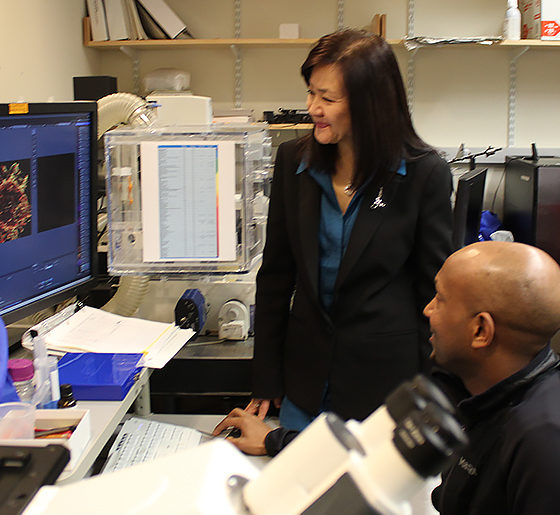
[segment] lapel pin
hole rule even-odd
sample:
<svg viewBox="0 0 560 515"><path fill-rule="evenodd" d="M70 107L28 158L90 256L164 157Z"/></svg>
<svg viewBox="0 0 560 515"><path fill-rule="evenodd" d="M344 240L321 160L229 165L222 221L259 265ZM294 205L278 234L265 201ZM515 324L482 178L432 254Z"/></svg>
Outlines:
<svg viewBox="0 0 560 515"><path fill-rule="evenodd" d="M383 187L380 187L378 194L373 203L371 204L370 209L375 209L382 208L386 207L386 203L384 203L382 199L383 191Z"/></svg>

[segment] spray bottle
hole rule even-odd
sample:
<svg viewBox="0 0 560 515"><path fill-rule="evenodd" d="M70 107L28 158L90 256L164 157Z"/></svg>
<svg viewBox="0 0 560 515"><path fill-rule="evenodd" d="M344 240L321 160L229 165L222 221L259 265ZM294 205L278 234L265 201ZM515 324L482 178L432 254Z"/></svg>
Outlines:
<svg viewBox="0 0 560 515"><path fill-rule="evenodd" d="M508 5L505 16L503 33L503 37L507 40L519 40L521 36L521 13L518 7L518 0L507 0Z"/></svg>

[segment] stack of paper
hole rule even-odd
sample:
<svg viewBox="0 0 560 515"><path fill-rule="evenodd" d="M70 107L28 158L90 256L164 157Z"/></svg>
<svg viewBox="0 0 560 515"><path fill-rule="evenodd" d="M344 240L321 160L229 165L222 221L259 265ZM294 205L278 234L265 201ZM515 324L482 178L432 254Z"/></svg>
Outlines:
<svg viewBox="0 0 560 515"><path fill-rule="evenodd" d="M47 331L45 331L45 322L33 327L44 339L48 350L63 352L126 353L142 353L144 357L143 366L151 368L161 368L194 336L194 331L190 329L181 329L173 323L163 323L129 317L124 317L86 306ZM29 347L30 336L26 334L23 339L24 346Z"/></svg>

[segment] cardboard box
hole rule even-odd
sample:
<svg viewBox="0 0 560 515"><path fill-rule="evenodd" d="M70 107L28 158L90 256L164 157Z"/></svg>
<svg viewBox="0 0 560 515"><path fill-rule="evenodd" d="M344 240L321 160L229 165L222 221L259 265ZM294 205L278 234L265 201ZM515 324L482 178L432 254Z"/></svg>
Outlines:
<svg viewBox="0 0 560 515"><path fill-rule="evenodd" d="M522 17L521 38L526 39L560 40L560 2L557 0L519 0L519 7Z"/></svg>
<svg viewBox="0 0 560 515"><path fill-rule="evenodd" d="M25 439L0 440L0 445L33 446L45 446L49 444L58 444L66 446L70 450L71 458L64 471L68 471L75 467L88 444L91 436L91 428L89 410L71 408L69 409L36 410L36 418L35 427L38 429L51 429L73 425L77 425L69 439L47 438L29 440Z"/></svg>

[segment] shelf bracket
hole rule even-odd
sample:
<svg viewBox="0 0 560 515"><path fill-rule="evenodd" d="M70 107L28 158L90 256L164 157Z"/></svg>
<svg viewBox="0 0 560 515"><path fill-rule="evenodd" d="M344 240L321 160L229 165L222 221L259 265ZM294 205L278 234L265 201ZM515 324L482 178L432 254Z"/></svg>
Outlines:
<svg viewBox="0 0 560 515"><path fill-rule="evenodd" d="M338 0L337 3L337 30L342 30L344 27L344 8L345 0Z"/></svg>
<svg viewBox="0 0 560 515"><path fill-rule="evenodd" d="M230 47L235 57L234 70L234 108L241 108L242 98L242 60L241 51L238 45L232 44Z"/></svg>
<svg viewBox="0 0 560 515"><path fill-rule="evenodd" d="M408 0L407 15L408 15L407 24L407 36L412 37L416 34L414 34L415 12L415 0Z"/></svg>
<svg viewBox="0 0 560 515"><path fill-rule="evenodd" d="M134 89L133 93L140 96L141 92L140 69L140 54L137 50L129 48L124 46L120 46L119 50L129 58L131 59L132 63L133 81L133 85Z"/></svg>
<svg viewBox="0 0 560 515"><path fill-rule="evenodd" d="M412 115L414 106L414 102L415 70L415 60L418 49L417 47L408 53L407 70L407 82L406 89L408 105L411 116Z"/></svg>
<svg viewBox="0 0 560 515"><path fill-rule="evenodd" d="M529 50L529 46L525 46L511 58L509 70L509 84L508 107L508 122L507 145L509 147L513 147L515 142L515 121L517 98L517 62L521 56L525 54Z"/></svg>
<svg viewBox="0 0 560 515"><path fill-rule="evenodd" d="M242 98L242 55L239 46L234 44L230 46L235 58L234 69L234 108L241 108ZM241 0L234 0L234 37L238 40L241 36Z"/></svg>

